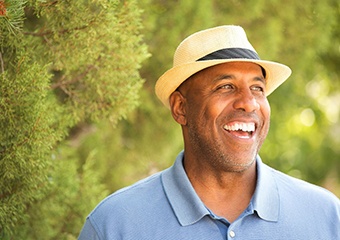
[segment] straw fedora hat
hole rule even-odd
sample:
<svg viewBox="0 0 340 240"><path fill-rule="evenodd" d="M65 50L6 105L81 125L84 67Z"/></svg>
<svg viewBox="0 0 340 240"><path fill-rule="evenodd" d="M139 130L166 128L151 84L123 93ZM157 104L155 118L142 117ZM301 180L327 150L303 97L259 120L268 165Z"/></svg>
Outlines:
<svg viewBox="0 0 340 240"><path fill-rule="evenodd" d="M167 71L160 77L156 83L155 90L157 96L165 106L169 108L169 97L184 81L194 74L206 68L219 64L229 62L252 62L261 66L266 71L266 93L267 97L271 93L289 77L291 73L291 68L282 64L270 61L261 60L253 47L248 40L245 32L241 26L227 25L200 31L191 35L182 41L175 51L173 62L173 67Z"/></svg>

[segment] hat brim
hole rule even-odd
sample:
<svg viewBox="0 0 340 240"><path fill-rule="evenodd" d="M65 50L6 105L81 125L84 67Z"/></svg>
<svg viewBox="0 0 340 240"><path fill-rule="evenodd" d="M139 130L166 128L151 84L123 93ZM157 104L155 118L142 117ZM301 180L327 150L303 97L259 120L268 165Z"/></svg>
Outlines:
<svg viewBox="0 0 340 240"><path fill-rule="evenodd" d="M172 93L187 79L194 74L200 71L209 67L224 63L231 62L250 62L255 63L263 67L266 72L266 97L270 94L287 79L290 75L292 71L288 66L278 63L270 61L263 60L249 59L229 59L215 60L197 61L188 63L173 67L164 73L158 80L156 84L155 89L156 94L165 106L169 108L169 98Z"/></svg>

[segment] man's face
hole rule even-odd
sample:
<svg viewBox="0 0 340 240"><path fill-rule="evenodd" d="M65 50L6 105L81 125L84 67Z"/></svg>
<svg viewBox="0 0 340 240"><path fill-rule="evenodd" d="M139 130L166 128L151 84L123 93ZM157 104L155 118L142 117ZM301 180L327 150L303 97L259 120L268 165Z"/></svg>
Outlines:
<svg viewBox="0 0 340 240"><path fill-rule="evenodd" d="M265 94L265 89L266 83L260 66L254 63L236 62L231 63L225 63L208 68L196 74L187 80L180 86L179 91L183 102L182 106L184 114L184 118L178 122L182 125L183 129L185 144L185 151L191 151L195 157L196 161L203 161L202 164L207 164L211 167L225 171L237 172L241 172L247 169L252 165L259 150L268 133L270 122L270 107Z"/></svg>

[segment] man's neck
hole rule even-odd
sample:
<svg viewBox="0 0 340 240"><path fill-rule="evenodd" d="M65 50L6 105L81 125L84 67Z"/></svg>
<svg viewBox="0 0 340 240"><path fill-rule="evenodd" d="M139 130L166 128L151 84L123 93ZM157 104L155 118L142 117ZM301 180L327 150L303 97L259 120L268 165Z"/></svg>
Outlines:
<svg viewBox="0 0 340 240"><path fill-rule="evenodd" d="M235 221L242 212L248 207L256 187L256 181L257 177L256 170L256 161L251 167L242 172L223 172L213 171L208 168L201 168L195 167L190 164L186 167L186 172L190 181L198 195L207 208L208 208L215 214L219 216L224 217L230 222Z"/></svg>

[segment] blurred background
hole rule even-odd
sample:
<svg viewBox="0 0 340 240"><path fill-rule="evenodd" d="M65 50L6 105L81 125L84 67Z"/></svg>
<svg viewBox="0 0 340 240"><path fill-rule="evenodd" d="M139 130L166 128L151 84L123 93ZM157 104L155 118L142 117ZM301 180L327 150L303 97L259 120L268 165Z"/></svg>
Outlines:
<svg viewBox="0 0 340 240"><path fill-rule="evenodd" d="M178 44L187 36L197 31L211 27L230 24L241 25L247 33L248 38L262 59L277 61L290 66L293 72L290 78L269 97L271 108L271 130L259 154L265 163L290 175L324 187L340 197L340 5L338 0L313 1L247 0L243 1L191 0L180 1L146 0L110 1L106 0L24 1L0 1L0 41L1 46L0 105L0 239L76 239L87 215L103 198L116 190L170 166L183 146L180 126L174 122L168 109L155 97L154 86L159 76L171 67L173 54Z"/></svg>

